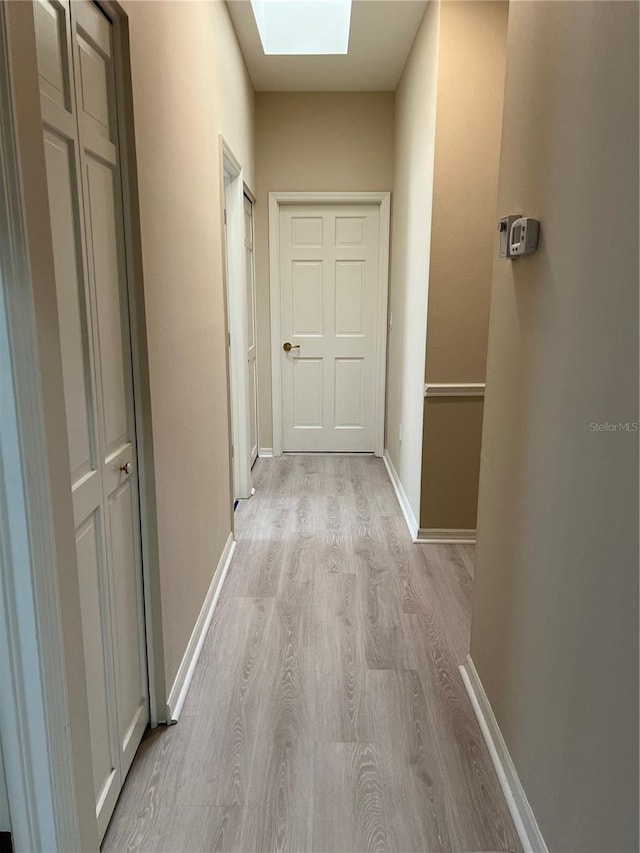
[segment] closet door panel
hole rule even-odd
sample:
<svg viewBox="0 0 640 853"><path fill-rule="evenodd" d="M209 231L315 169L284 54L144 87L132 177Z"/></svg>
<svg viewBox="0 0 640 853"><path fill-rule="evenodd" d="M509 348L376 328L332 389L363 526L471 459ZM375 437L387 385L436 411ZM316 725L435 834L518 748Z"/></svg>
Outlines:
<svg viewBox="0 0 640 853"><path fill-rule="evenodd" d="M55 266L57 299L69 447L72 489L96 471L93 432L91 361L87 325L87 315L80 246L79 213L76 208L75 193L76 182L71 142L47 130L44 135Z"/></svg>
<svg viewBox="0 0 640 853"><path fill-rule="evenodd" d="M111 23L96 4L82 0L36 0L35 13L40 93L54 255L74 517L96 809L99 834L103 836L148 719L148 704L135 429L121 183L119 165Z"/></svg>
<svg viewBox="0 0 640 853"><path fill-rule="evenodd" d="M121 789L122 775L118 741L111 616L112 581L109 570L106 533L108 522L104 512L103 477L91 286L85 249L84 204L81 189L81 163L78 127L74 110L73 79L70 50L71 34L68 4L54 0L39 0L35 9L43 132L54 260L70 469L70 485L73 502L84 658L86 675L94 791L99 829L103 834Z"/></svg>
<svg viewBox="0 0 640 853"><path fill-rule="evenodd" d="M71 111L71 98L69 63L67 12L67 4L54 0L39 0L35 6L35 19L37 39L37 58L41 92L65 110Z"/></svg>
<svg viewBox="0 0 640 853"><path fill-rule="evenodd" d="M147 722L146 673L143 668L144 658L140 651L139 616L139 605L142 595L140 576L136 566L137 538L133 523L135 515L134 509L137 499L131 481L127 480L110 496L109 509L112 549L113 610L115 619L114 644L116 660L119 746L121 753L121 767L124 775L128 770Z"/></svg>
<svg viewBox="0 0 640 853"><path fill-rule="evenodd" d="M130 328L125 260L121 181L117 145L117 127L114 95L115 85L111 24L94 3L73 3L74 26L73 31L77 113L79 118L86 243L91 291L94 305L95 351L99 395L98 400L103 496L107 516L106 541L111 587L111 619L113 640L118 743L122 776L126 774L148 721L148 695L144 621L137 464L131 356Z"/></svg>
<svg viewBox="0 0 640 853"><path fill-rule="evenodd" d="M97 317L99 332L98 344L102 383L102 396L104 412L103 435L106 459L121 450L124 444L130 443L128 432L128 392L125 372L120 283L122 279L116 230L116 208L114 196L114 177L110 167L88 157L86 169L89 205L89 225L88 234L91 243L92 269L95 286Z"/></svg>
<svg viewBox="0 0 640 853"><path fill-rule="evenodd" d="M89 663L86 670L93 772L98 816L102 802L116 800L120 789L120 774L117 750L111 731L110 720L112 709L113 684L111 668L104 651L109 651L109 625L102 617L104 602L110 598L101 546L102 535L97 512L77 531L76 543L82 608L82 625L85 660Z"/></svg>

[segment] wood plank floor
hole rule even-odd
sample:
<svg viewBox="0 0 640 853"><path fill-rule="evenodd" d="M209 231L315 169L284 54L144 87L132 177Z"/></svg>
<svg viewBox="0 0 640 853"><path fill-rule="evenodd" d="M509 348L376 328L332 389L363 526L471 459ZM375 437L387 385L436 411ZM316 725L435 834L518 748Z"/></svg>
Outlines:
<svg viewBox="0 0 640 853"><path fill-rule="evenodd" d="M521 848L457 668L468 651L474 549L469 546L416 546L411 541L382 461L368 456L294 456L256 462L256 497L241 504L236 514L237 547L179 724L147 734L134 762L103 845L104 853L128 851L246 851L515 851Z"/></svg>

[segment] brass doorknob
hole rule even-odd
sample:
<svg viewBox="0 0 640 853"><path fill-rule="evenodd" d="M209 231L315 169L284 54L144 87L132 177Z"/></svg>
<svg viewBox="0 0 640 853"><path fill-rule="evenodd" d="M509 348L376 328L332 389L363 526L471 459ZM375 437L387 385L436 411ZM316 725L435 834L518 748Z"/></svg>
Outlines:
<svg viewBox="0 0 640 853"><path fill-rule="evenodd" d="M283 349L285 352L289 352L293 349L300 348L300 345L293 345L289 342L285 342L283 345Z"/></svg>

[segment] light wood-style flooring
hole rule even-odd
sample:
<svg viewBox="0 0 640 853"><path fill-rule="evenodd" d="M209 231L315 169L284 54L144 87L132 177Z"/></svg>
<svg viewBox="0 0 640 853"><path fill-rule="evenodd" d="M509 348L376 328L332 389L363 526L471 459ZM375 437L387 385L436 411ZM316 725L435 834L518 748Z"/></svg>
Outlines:
<svg viewBox="0 0 640 853"><path fill-rule="evenodd" d="M134 762L103 845L109 853L129 851L261 851L513 851L521 848L458 671L468 651L474 553L472 546L418 546L411 541L382 461L369 456L293 456L259 461L254 469L256 495L236 511L237 547L179 723L147 734Z"/></svg>

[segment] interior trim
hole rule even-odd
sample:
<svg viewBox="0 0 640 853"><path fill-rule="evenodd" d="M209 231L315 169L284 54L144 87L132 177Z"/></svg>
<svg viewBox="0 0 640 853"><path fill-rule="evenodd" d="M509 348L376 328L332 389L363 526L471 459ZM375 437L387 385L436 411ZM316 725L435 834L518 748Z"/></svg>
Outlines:
<svg viewBox="0 0 640 853"><path fill-rule="evenodd" d="M476 529L445 529L419 528L415 542L422 544L474 544L476 540Z"/></svg>
<svg viewBox="0 0 640 853"><path fill-rule="evenodd" d="M516 829L525 853L548 853L547 847L514 765L485 691L470 655L468 655L466 664L460 666L459 670L497 775Z"/></svg>
<svg viewBox="0 0 640 853"><path fill-rule="evenodd" d="M424 387L424 396L429 398L434 397L484 397L485 393L485 383L426 383Z"/></svg>
<svg viewBox="0 0 640 853"><path fill-rule="evenodd" d="M134 121L128 17L119 3L112 0L97 0L99 8L112 23L115 82L115 107L117 115L119 156L122 187L127 299L130 318L130 332L139 498L141 552L147 669L149 684L149 702L150 724L152 728L163 722L166 698L164 640L162 616L154 442L154 425L152 415L145 293L140 224L138 176Z"/></svg>
<svg viewBox="0 0 640 853"><path fill-rule="evenodd" d="M392 461L387 449L384 449L383 460L388 474L394 489L413 542L416 542L418 534L418 523L401 481Z"/></svg>
<svg viewBox="0 0 640 853"><path fill-rule="evenodd" d="M177 722L183 707L191 682L224 581L233 557L236 546L232 533L230 533L213 576L211 583L181 662L167 701L167 724L171 725Z"/></svg>

